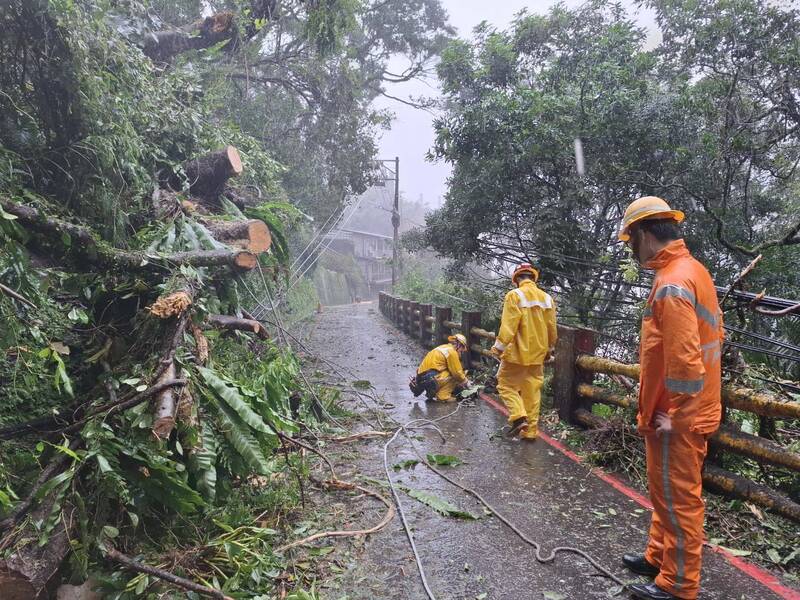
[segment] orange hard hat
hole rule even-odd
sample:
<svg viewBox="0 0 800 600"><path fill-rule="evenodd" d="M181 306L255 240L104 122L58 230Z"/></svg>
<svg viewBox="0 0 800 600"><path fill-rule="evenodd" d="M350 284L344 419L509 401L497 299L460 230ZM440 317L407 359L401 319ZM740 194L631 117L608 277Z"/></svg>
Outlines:
<svg viewBox="0 0 800 600"><path fill-rule="evenodd" d="M646 196L633 201L626 209L623 218L618 237L621 242L630 240L629 229L632 224L645 219L673 219L679 223L683 221L686 215L681 211L671 209L665 200L654 196Z"/></svg>
<svg viewBox="0 0 800 600"><path fill-rule="evenodd" d="M517 285L517 280L519 276L524 273L528 273L532 275L534 281L538 281L539 276L539 272L532 265L528 263L521 263L515 270L512 276L512 282Z"/></svg>

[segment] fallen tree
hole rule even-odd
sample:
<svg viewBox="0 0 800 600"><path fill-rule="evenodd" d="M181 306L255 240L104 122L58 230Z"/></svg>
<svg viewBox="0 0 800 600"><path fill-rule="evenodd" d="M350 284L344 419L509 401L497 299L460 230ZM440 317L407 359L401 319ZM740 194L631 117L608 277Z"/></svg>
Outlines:
<svg viewBox="0 0 800 600"><path fill-rule="evenodd" d="M179 252L162 256L123 250L114 248L102 241L87 227L44 214L38 209L6 200L0 199L0 207L8 213L18 218L20 224L25 226L27 230L34 234L34 240L44 246L56 245L59 250L64 250L77 260L84 261L94 265L120 270L145 271L161 271L181 266L204 267L216 267L227 266L240 270L250 270L256 267L257 259L255 253L245 250L198 250ZM65 244L65 237L70 240Z"/></svg>

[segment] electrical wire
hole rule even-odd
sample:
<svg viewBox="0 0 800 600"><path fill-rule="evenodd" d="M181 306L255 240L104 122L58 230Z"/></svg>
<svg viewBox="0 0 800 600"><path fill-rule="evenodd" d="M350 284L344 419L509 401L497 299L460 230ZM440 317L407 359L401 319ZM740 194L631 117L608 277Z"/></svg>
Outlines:
<svg viewBox="0 0 800 600"><path fill-rule="evenodd" d="M750 352L762 354L774 357L780 359L800 363L800 356L792 355L787 355L771 350L737 342L725 340L724 345L733 347Z"/></svg>

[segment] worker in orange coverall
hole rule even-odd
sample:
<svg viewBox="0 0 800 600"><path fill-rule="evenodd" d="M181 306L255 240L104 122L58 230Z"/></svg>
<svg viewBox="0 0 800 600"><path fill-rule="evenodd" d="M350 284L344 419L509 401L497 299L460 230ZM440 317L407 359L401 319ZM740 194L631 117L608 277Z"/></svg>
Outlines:
<svg viewBox="0 0 800 600"><path fill-rule="evenodd" d="M665 201L656 197L644 197L633 202L625 211L619 238L628 244L641 266L656 271L642 322L640 353L641 372L638 406L638 427L645 439L649 493L654 507L647 548L644 554L625 554L622 562L634 572L655 577L654 583L627 586L634 597L647 600L696 599L699 591L702 554L704 514L701 472L707 448L707 438L718 429L721 417L721 346L723 338L722 318L713 281L705 267L692 257L680 235L679 224L685 217L682 212L671 209Z"/></svg>

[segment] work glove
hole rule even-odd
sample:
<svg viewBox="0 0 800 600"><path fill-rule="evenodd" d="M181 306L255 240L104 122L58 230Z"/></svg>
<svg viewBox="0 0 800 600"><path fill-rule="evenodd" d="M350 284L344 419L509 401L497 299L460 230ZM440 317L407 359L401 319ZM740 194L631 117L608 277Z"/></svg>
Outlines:
<svg viewBox="0 0 800 600"><path fill-rule="evenodd" d="M490 352L495 358L500 359L502 354L502 351L498 348L495 346L490 347Z"/></svg>

